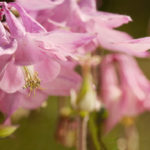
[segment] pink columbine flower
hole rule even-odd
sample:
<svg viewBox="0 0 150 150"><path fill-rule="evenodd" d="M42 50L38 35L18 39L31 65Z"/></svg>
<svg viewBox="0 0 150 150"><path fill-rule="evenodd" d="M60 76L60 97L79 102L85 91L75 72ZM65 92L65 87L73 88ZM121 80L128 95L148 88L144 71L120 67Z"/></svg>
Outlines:
<svg viewBox="0 0 150 150"><path fill-rule="evenodd" d="M0 80L0 111L4 113L6 117L6 123L10 118L10 117L18 108L22 107L28 109L33 109L40 106L44 100L46 100L47 96L50 95L60 96L69 95L71 89L77 89L81 81L81 77L74 71L75 62L67 60L71 57L75 57L76 49L87 43L96 36L87 34L71 33L71 32L59 30L54 32L48 32L38 23L25 12L18 4L12 3L11 6L14 6L18 11L21 17L23 23L15 17L10 11L6 3L0 3L0 4L4 10L5 15L7 24L5 25L8 31L6 31L2 23L0 32L1 36L2 34L0 42L2 42L0 56L4 57L3 63L3 65L1 61ZM5 55L10 57L5 57Z"/></svg>
<svg viewBox="0 0 150 150"><path fill-rule="evenodd" d="M67 61L68 57L75 57L76 53L76 49L89 42L96 36L94 35L74 33L69 32L60 30L51 32L47 32L45 28L37 22L25 12L25 10L16 3L12 3L11 6L15 7L18 11L21 17L22 22L15 17L10 11L6 3L1 2L0 4L4 10L4 12L10 36L10 38L14 39L17 43L17 47L11 58L8 64L4 69L1 77L0 84L0 88L4 91L9 93L13 93L17 91L23 87L29 91L33 91L39 87L40 87L41 82L47 82L51 81L55 79L59 73L61 68L61 61ZM22 79L25 79L24 83Z"/></svg>
<svg viewBox="0 0 150 150"><path fill-rule="evenodd" d="M107 131L111 129L124 117L130 117L135 116L143 112L148 108L147 104L149 100L150 83L138 66L135 60L130 56L117 54L112 54L114 55L107 55L103 60L101 64L101 84L100 88L101 90L101 97L104 103L106 108L108 111L108 117L106 121L106 129Z"/></svg>

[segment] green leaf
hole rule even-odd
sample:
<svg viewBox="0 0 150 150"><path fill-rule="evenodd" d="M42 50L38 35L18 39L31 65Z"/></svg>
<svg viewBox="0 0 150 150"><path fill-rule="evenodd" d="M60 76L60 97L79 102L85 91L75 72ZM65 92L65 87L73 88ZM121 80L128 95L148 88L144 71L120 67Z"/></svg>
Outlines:
<svg viewBox="0 0 150 150"><path fill-rule="evenodd" d="M15 132L18 127L19 126L8 126L0 125L0 138L4 138L11 135L11 134Z"/></svg>

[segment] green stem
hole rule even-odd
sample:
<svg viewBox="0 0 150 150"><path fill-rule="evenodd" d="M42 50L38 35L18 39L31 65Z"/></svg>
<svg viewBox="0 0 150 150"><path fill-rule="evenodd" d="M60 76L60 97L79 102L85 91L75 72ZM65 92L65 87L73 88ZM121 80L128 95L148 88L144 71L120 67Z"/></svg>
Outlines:
<svg viewBox="0 0 150 150"><path fill-rule="evenodd" d="M91 116L89 122L89 128L93 141L93 142L95 146L96 150L101 150L101 146L100 145L98 135L97 137L98 130L96 126L94 121L93 116Z"/></svg>
<svg viewBox="0 0 150 150"><path fill-rule="evenodd" d="M96 150L107 150L107 149L101 137L101 130L100 125L101 127L100 123L97 127L97 123L99 123L95 121L96 117L96 114L91 114L89 122L89 128L93 141L94 145Z"/></svg>

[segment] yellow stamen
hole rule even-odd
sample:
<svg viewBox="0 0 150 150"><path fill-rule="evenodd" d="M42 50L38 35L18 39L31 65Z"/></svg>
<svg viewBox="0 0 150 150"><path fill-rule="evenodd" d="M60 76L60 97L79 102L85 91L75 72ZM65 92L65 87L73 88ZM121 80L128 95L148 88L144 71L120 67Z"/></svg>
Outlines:
<svg viewBox="0 0 150 150"><path fill-rule="evenodd" d="M39 77L38 76L38 72L34 72L32 73L29 69L29 68L25 66L23 67L25 78L25 84L23 88L25 89L29 89L30 90L29 94L30 96L33 91L35 96L35 93L36 89L40 88L40 85L41 81Z"/></svg>

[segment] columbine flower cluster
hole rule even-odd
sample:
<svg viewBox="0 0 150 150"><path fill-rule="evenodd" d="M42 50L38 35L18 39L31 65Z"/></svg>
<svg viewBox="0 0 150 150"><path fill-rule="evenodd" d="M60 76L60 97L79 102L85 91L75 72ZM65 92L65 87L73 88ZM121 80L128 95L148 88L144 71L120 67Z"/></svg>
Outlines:
<svg viewBox="0 0 150 150"><path fill-rule="evenodd" d="M6 120L10 118L11 114L19 107L27 108L31 109L40 106L43 101L46 100L47 95L69 95L70 88L76 89L79 84L81 79L79 75L73 70L75 62L71 61L71 59L75 58L77 54L76 49L90 42L95 36L94 34L86 34L72 33L69 31L58 29L58 30L49 32L41 25L28 14L19 4L16 3L8 4L2 1L1 5L2 17L4 17L5 15L6 21L1 23L1 61L0 66L1 72L0 85L1 93L0 108L2 112L6 115ZM15 8L20 17L18 18L10 11Z"/></svg>
<svg viewBox="0 0 150 150"><path fill-rule="evenodd" d="M0 3L0 15L1 20L0 25L0 111L6 116L5 124L10 123L10 117L18 108L33 109L39 107L47 97L52 95L57 96L69 96L71 92L72 107L78 111L84 111L88 112L99 110L104 106L108 112L108 117L105 122L107 131L111 129L120 121L125 117L132 117L150 109L150 82L144 75L138 66L134 57L149 57L148 49L150 48L150 37L138 39L134 39L126 33L118 30L116 28L131 21L130 16L115 14L96 10L96 0L36 0L29 1L27 0L16 0L16 2L8 4L4 2ZM76 72L75 67L79 65L82 70L82 74ZM104 53L105 50L109 50L109 54ZM104 54L97 57L97 53ZM94 73L92 68L96 68ZM96 76L94 75L96 71Z"/></svg>

